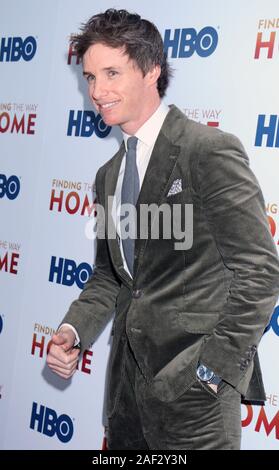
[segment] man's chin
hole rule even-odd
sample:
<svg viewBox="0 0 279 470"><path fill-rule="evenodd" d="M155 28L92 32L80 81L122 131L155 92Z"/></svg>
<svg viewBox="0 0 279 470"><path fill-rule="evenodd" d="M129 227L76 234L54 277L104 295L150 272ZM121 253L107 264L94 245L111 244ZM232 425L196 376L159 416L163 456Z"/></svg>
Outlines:
<svg viewBox="0 0 279 470"><path fill-rule="evenodd" d="M107 115L107 117L101 113L101 116L104 123L108 126L112 126L119 125L119 121L118 123L117 119L113 119L112 117L108 117Z"/></svg>

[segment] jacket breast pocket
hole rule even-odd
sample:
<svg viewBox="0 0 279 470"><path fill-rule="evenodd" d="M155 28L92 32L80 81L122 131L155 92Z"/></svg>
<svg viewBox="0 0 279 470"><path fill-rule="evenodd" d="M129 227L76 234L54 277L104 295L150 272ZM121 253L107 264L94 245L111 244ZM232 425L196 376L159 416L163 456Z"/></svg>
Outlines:
<svg viewBox="0 0 279 470"><path fill-rule="evenodd" d="M168 197L167 193L164 197L163 196L162 203L166 203L172 205L172 204L185 203L192 203L192 197L191 192L189 188L187 188L177 193L169 195Z"/></svg>

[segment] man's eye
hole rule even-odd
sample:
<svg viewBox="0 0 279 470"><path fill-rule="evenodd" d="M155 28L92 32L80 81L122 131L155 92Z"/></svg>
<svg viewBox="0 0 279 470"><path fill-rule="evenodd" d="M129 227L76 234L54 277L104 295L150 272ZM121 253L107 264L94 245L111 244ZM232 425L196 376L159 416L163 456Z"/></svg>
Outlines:
<svg viewBox="0 0 279 470"><path fill-rule="evenodd" d="M113 70L112 70L108 72L109 77L113 77L118 74L117 73L117 72Z"/></svg>
<svg viewBox="0 0 279 470"><path fill-rule="evenodd" d="M87 75L86 79L89 84L91 82L96 78L92 75Z"/></svg>

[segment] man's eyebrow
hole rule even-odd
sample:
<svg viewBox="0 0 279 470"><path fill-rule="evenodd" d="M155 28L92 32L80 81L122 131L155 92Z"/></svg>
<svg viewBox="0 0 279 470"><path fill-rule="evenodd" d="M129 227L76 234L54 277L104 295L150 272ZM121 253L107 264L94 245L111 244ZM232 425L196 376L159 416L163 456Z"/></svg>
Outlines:
<svg viewBox="0 0 279 470"><path fill-rule="evenodd" d="M104 71L115 69L113 70L118 69L118 70L122 67L116 66L108 66L110 67L106 67L101 70L105 70Z"/></svg>
<svg viewBox="0 0 279 470"><path fill-rule="evenodd" d="M118 66L108 66L110 67L105 67L101 70L105 71L116 70L116 69L119 70L122 68ZM83 71L83 74L84 76L89 75L95 75L91 72Z"/></svg>

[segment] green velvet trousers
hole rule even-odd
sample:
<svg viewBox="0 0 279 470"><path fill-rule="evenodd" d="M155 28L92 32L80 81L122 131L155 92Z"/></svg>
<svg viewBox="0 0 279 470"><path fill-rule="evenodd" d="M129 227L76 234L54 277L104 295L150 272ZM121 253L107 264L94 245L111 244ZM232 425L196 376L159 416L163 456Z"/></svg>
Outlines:
<svg viewBox="0 0 279 470"><path fill-rule="evenodd" d="M124 346L124 364L122 370L121 383L118 389L119 396L113 413L108 419L108 446L109 450L208 450L240 450L241 430L241 423L240 394L228 384L222 382L218 389L217 395L207 384L202 383L198 380L180 396L172 402L164 402L158 399L152 392L152 387L146 382L139 369L127 340Z"/></svg>

